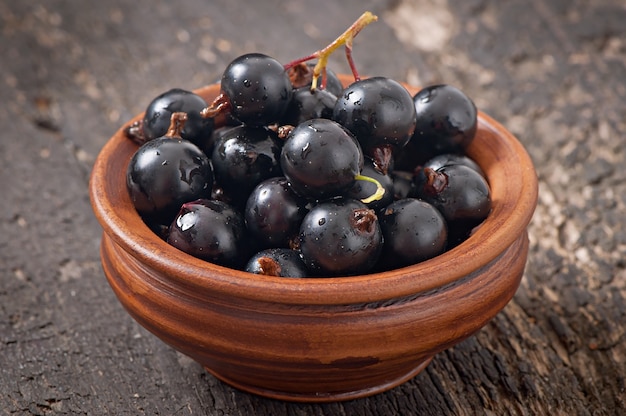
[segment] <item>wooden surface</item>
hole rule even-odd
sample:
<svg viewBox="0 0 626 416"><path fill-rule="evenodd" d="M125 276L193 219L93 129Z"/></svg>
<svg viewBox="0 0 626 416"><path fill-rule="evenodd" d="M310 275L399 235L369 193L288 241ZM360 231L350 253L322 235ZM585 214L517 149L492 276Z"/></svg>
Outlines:
<svg viewBox="0 0 626 416"><path fill-rule="evenodd" d="M227 415L419 415L528 414L609 415L626 414L626 19L626 7L622 0L512 0L505 2L481 0L318 1L217 1L184 0L172 2L113 0L108 2L0 0L0 414ZM260 51L285 61L309 54L329 42L366 9L381 17L356 38L354 56L362 74L387 76L419 85L441 82L457 85L473 97L478 107L501 122L520 138L535 162L540 182L539 206L529 228L531 247L525 277L512 302L480 333L436 357L424 373L390 392L364 399L323 405L295 404L259 398L228 387L142 329L122 308L102 275L98 252L101 231L88 204L87 183L94 157L120 124L144 109L151 98L170 87L195 88L218 79L226 63L243 52ZM345 58L339 52L330 60L333 68L346 73Z"/></svg>

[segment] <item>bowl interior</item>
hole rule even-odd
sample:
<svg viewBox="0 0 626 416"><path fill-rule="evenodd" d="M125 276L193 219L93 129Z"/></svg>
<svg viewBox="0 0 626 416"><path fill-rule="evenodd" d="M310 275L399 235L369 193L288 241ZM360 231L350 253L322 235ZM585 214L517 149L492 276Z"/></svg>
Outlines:
<svg viewBox="0 0 626 416"><path fill-rule="evenodd" d="M491 188L492 211L486 220L470 238L456 247L432 259L410 266L386 272L358 276L325 278L288 279L256 275L212 264L181 252L156 236L144 223L132 205L125 183L126 167L137 146L124 136L123 127L118 130L103 148L94 165L90 182L90 191L93 209L105 232L126 249L140 262L164 271L171 279L196 291L228 294L235 290L239 296L250 299L262 299L268 302L315 305L377 302L409 296L450 284L497 257L524 232L532 216L537 200L537 182L535 170L527 153L517 139L502 126L480 111L477 136L468 149L468 153L484 170ZM210 102L219 92L219 84L215 84L194 91ZM406 86L412 95L420 88ZM342 82L349 83L349 77L342 76ZM140 119L143 115L139 115L129 122Z"/></svg>

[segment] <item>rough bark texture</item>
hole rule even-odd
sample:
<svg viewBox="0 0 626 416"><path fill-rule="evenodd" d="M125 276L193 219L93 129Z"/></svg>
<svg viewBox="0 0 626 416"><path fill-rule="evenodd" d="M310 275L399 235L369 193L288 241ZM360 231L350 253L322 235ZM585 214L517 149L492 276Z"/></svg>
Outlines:
<svg viewBox="0 0 626 416"><path fill-rule="evenodd" d="M0 1L0 182L0 414L229 415L411 415L535 414L602 415L626 414L626 227L626 8L622 0L513 0L505 2L482 0L321 1L313 3L298 0L257 2L184 0L173 2L115 0L105 1ZM524 280L512 303L474 337L437 356L425 372L396 389L370 398L324 405L292 404L250 396L225 385L139 327L120 306L102 275L98 254L100 230L89 205L86 185L93 160L110 135L161 91L174 87L192 89L217 80L228 61L244 52L261 51L286 62L320 49L368 8L382 18L355 39L354 58L362 74L387 76L419 85L444 82L457 85L474 98L478 107L504 124L523 142L536 164L540 182L540 201L530 228L531 250ZM331 58L331 66L339 72L349 72L341 52Z"/></svg>

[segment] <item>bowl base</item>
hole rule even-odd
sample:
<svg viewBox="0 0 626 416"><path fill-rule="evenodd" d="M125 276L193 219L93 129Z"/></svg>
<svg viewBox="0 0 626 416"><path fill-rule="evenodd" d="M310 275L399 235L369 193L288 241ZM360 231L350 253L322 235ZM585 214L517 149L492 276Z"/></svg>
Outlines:
<svg viewBox="0 0 626 416"><path fill-rule="evenodd" d="M384 392L396 387L413 378L423 371L431 362L434 356L430 356L421 361L414 367L408 371L382 384L365 388L346 391L328 392L303 393L279 391L268 389L258 386L239 382L212 370L207 367L203 367L206 371L221 381L237 389L264 397L274 399L287 401L311 403L334 402L350 400L370 396Z"/></svg>

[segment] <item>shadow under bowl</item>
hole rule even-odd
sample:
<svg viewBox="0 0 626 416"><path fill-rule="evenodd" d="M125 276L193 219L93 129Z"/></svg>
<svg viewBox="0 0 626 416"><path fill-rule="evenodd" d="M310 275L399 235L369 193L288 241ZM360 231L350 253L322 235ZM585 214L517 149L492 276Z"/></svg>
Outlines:
<svg viewBox="0 0 626 416"><path fill-rule="evenodd" d="M368 396L388 390L412 378L425 368L435 355L469 337L486 324L511 300L521 281L528 252L527 228L537 203L537 178L532 162L522 145L505 128L485 114L479 112L478 132L467 153L483 168L491 188L492 213L469 239L444 254L415 265L387 272L349 277L289 279L256 275L219 266L190 256L167 244L148 228L134 209L125 185L126 166L138 146L124 137L123 127L106 143L96 160L90 180L90 193L93 209L102 227L101 258L104 272L116 296L133 318L164 342L201 364L208 372L236 388L270 398L307 402L329 402ZM195 91L209 102L219 93L219 85L212 85ZM406 86L410 93L415 94L419 88Z"/></svg>

